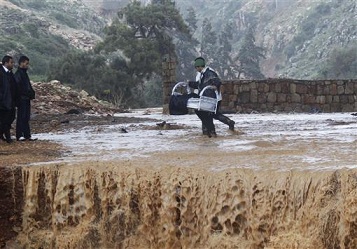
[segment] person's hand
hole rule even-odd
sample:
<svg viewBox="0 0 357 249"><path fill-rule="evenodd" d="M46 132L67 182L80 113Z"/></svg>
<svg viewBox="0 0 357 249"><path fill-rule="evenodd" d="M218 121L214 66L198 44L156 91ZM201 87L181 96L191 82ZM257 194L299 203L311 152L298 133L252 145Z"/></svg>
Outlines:
<svg viewBox="0 0 357 249"><path fill-rule="evenodd" d="M210 85L211 88L215 90L217 90L217 87L214 85Z"/></svg>

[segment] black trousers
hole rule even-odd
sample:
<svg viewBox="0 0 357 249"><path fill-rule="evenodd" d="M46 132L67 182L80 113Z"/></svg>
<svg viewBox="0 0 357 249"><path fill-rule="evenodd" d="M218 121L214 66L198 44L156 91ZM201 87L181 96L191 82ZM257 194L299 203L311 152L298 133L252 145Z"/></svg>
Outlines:
<svg viewBox="0 0 357 249"><path fill-rule="evenodd" d="M213 122L213 119L219 120L221 122L228 125L232 120L226 116L221 113L220 110L221 101L218 101L216 113L212 113L208 112L195 110L196 115L199 117L202 123L202 130L203 134L205 134L215 132L215 126Z"/></svg>
<svg viewBox="0 0 357 249"><path fill-rule="evenodd" d="M29 123L30 119L31 111L31 107L30 100L23 100L23 99L19 101L17 112L16 131L16 139L21 139L19 138L23 137L27 139L31 138L30 127Z"/></svg>
<svg viewBox="0 0 357 249"><path fill-rule="evenodd" d="M15 119L15 114L16 112L14 107L13 109L9 110L0 110L0 136L2 139L5 135L5 139L8 141L11 141L11 135L10 131L11 127L12 124Z"/></svg>
<svg viewBox="0 0 357 249"><path fill-rule="evenodd" d="M215 132L215 127L213 121L213 113L212 113L205 111L201 111L195 110L196 115L198 116L202 123L202 131L204 135L207 135L213 133L211 132Z"/></svg>
<svg viewBox="0 0 357 249"><path fill-rule="evenodd" d="M216 113L212 113L213 117L213 119L219 120L221 122L227 125L229 125L230 122L232 122L232 120L226 116L221 113L220 110L221 101L218 101L217 109Z"/></svg>

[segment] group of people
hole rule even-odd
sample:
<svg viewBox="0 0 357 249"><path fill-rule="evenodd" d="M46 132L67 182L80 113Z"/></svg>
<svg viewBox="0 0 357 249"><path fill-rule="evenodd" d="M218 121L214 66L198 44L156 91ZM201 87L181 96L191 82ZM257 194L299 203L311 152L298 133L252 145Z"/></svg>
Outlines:
<svg viewBox="0 0 357 249"><path fill-rule="evenodd" d="M190 88L198 89L198 94L207 86L211 86L215 88L218 92L218 96L216 96L218 101L217 108L215 113L205 111L195 110L196 115L198 116L202 123L202 131L203 135L207 135L209 137L215 137L217 136L214 123L213 124L213 119L218 120L227 125L231 131L234 131L235 122L220 112L220 108L222 97L220 90L221 85L221 81L217 73L211 68L207 66L204 58L199 57L194 60L194 65L197 72L195 81L188 81Z"/></svg>
<svg viewBox="0 0 357 249"><path fill-rule="evenodd" d="M35 92L32 87L27 71L29 67L29 58L26 56L20 56L17 70L15 74L12 71L14 67L14 60L12 56L6 55L2 59L0 67L0 139L9 143L13 142L11 135L12 124L16 117L16 141L36 141L31 136L29 121L30 121L31 107L31 100L35 98Z"/></svg>

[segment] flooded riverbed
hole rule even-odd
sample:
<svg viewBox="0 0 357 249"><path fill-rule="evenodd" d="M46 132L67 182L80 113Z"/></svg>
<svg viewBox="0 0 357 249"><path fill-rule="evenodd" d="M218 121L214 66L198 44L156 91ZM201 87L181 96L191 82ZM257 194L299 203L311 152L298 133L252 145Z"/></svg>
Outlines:
<svg viewBox="0 0 357 249"><path fill-rule="evenodd" d="M81 131L49 134L38 134L38 138L59 142L69 149L64 157L59 160L63 162L126 160L136 158L150 158L156 161L163 160L169 165L186 166L192 166L205 164L209 168L215 170L230 168L272 169L281 170L299 169L322 170L330 170L357 167L357 117L347 113L305 114L232 114L228 116L236 122L236 132L229 131L227 126L215 120L218 138L209 138L201 135L200 123L196 115L172 116L162 114L162 109L153 109L149 110L139 110L128 113L118 114L114 117L138 117L155 119L152 121L147 121L106 126L90 127L85 127ZM158 124L164 121L167 125L161 128ZM181 158L180 162L175 162L177 157Z"/></svg>

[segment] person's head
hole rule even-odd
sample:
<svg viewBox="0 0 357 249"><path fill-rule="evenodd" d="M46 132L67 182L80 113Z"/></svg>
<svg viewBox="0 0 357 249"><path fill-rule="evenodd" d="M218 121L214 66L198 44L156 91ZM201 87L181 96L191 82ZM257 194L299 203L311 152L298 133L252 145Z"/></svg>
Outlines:
<svg viewBox="0 0 357 249"><path fill-rule="evenodd" d="M206 65L205 66L205 62L204 58L200 57L198 57L194 60L194 64L195 68L198 72L201 72Z"/></svg>
<svg viewBox="0 0 357 249"><path fill-rule="evenodd" d="M8 70L12 70L14 66L14 62L12 57L8 55L7 55L3 57L2 61L2 65L8 69Z"/></svg>
<svg viewBox="0 0 357 249"><path fill-rule="evenodd" d="M28 69L29 65L29 58L27 56L23 55L19 58L18 65L19 63L19 68Z"/></svg>

